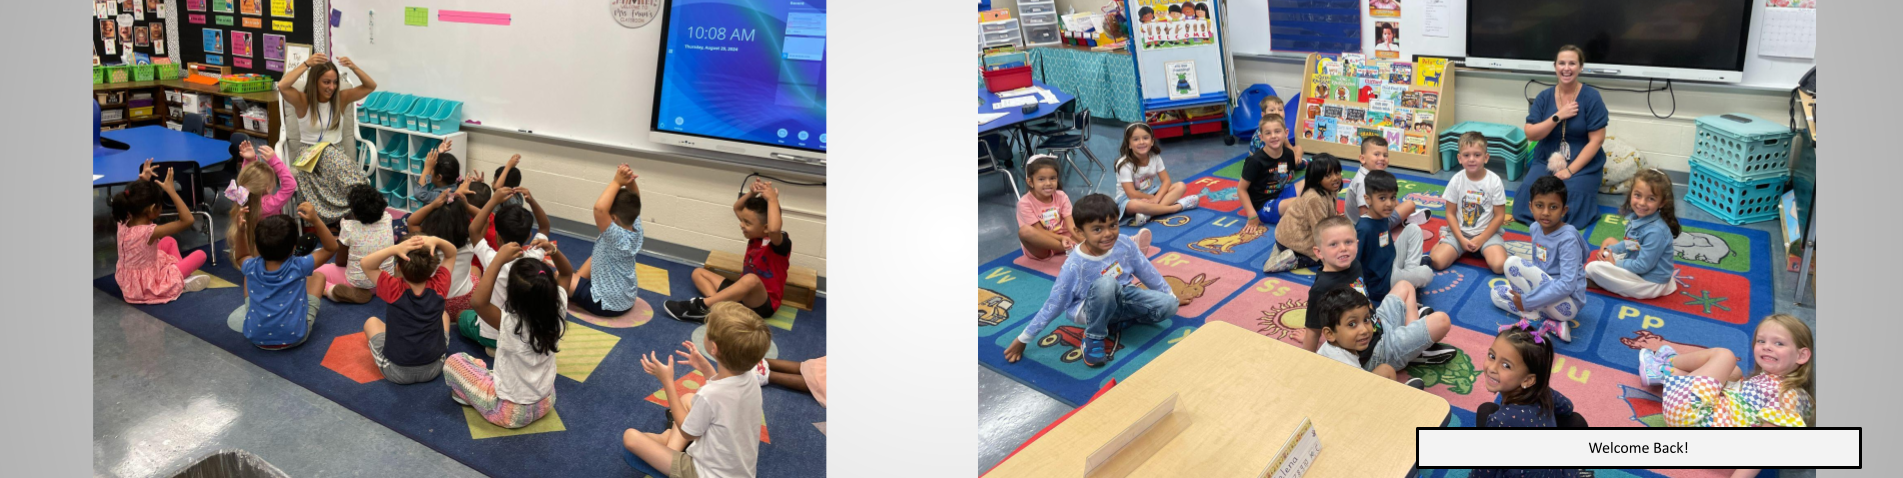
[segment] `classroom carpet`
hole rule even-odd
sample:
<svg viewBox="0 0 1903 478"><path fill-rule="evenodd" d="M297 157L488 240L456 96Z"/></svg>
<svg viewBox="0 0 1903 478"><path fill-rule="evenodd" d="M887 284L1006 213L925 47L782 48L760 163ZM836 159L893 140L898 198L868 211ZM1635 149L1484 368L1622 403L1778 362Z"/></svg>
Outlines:
<svg viewBox="0 0 1903 478"><path fill-rule="evenodd" d="M1104 367L1090 368L1081 361L1082 328L1063 315L1038 332L1019 363L1005 363L1003 353L1046 300L1064 255L1037 261L1018 251L979 266L979 363L1073 407L1082 403L1110 379L1124 379L1208 321L1228 322L1298 346L1313 269L1260 274L1274 243L1273 232L1245 235L1235 188L1243 157L1239 157L1184 180L1190 192L1202 194L1200 208L1155 218L1141 228L1151 230L1153 247L1145 252L1179 297L1192 298L1169 322L1128 328L1110 348L1114 355ZM1636 376L1639 351L1669 345L1681 353L1717 346L1746 352L1759 319L1774 312L1771 239L1766 232L1720 224L1681 220L1682 233L1674 243L1681 286L1674 294L1646 301L1631 300L1591 288L1570 342L1557 342L1553 384L1594 427L1663 426L1658 387L1643 387ZM1497 328L1518 319L1493 305L1487 291L1506 280L1488 270L1483 259L1468 256L1442 272L1422 291L1422 303L1448 313L1456 326L1443 341L1462 350L1454 359L1441 365L1408 367L1405 374L1423 379L1429 391L1450 401L1449 426L1473 426L1475 407L1495 398L1476 381ZM1422 248L1431 249L1446 222L1441 194L1446 181L1398 173L1401 197L1436 212L1423 229L1431 234ZM1616 208L1601 206L1601 219L1582 232L1591 248L1607 237L1622 237L1625 225ZM1523 257L1531 255L1526 228L1510 221L1504 231L1509 251ZM1716 476L1705 470L1627 470L1634 476ZM1459 470L1423 470L1422 476L1466 476ZM1745 353L1739 366L1749 373L1752 360ZM1135 234L1139 228L1123 227L1123 234ZM1358 171L1344 170L1344 183Z"/></svg>
<svg viewBox="0 0 1903 478"><path fill-rule="evenodd" d="M622 433L627 428L656 433L666 427L659 382L642 370L638 357L652 351L670 355L685 340L699 340L705 333L699 325L672 320L659 307L665 299L695 296L688 265L641 255L638 259L641 291L636 309L621 318L599 319L571 307L567 333L559 345L555 411L525 428L513 430L492 426L470 408L453 402L443 378L400 386L383 381L369 354L361 324L370 316L383 316L386 304L378 300L356 306L324 300L308 342L286 351L267 351L256 348L226 325L228 314L244 302L241 274L226 260L201 272L214 276L212 288L186 293L172 303L134 307L415 440L488 476L644 476L623 461ZM764 418L757 469L764 476L820 477L826 471L826 436L815 424L826 422L825 410L810 395L767 385L762 390ZM801 361L826 355L826 299L818 298L810 312L784 306L768 320L773 337L772 358ZM557 233L552 238L577 267L591 255L593 242ZM455 336L448 353L467 352L493 367L493 361L473 341ZM677 361L678 382L690 391L706 379ZM123 296L112 274L95 280L93 286L118 298ZM217 244L199 248L210 254Z"/></svg>

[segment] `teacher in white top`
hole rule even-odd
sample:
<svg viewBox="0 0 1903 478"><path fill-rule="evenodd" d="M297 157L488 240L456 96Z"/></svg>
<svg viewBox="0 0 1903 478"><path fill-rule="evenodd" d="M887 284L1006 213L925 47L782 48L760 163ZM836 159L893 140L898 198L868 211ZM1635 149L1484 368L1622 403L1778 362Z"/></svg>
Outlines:
<svg viewBox="0 0 1903 478"><path fill-rule="evenodd" d="M309 172L294 168L294 173L299 185L296 202L310 202L327 224L333 224L349 212L348 191L352 185L369 184L368 171L351 156L356 153L355 119L344 105L359 101L377 88L375 81L345 56L337 62L351 70L361 82L360 86L340 91L339 67L319 52L288 72L276 86L284 101L293 107L286 111L294 114L296 119L283 121L286 137L287 162L295 161L313 147L323 146L317 157L315 167ZM295 84L301 76L305 80L301 91Z"/></svg>

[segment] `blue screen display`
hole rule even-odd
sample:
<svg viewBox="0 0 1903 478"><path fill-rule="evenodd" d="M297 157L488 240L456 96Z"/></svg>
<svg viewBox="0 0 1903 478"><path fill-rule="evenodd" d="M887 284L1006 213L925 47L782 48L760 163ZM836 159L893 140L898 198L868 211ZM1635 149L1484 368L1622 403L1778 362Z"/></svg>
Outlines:
<svg viewBox="0 0 1903 478"><path fill-rule="evenodd" d="M826 17L824 0L671 0L667 6L652 128L658 131L822 152L826 151Z"/></svg>

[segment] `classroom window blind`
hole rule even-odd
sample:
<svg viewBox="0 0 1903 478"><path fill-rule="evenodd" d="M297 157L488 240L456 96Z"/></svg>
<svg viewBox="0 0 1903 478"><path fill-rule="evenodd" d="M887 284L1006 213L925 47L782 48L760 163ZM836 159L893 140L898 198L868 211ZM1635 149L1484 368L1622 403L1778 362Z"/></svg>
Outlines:
<svg viewBox="0 0 1903 478"><path fill-rule="evenodd" d="M1269 0L1269 6L1271 49L1279 52L1315 52L1330 53L1362 51L1361 40L1361 13L1358 0Z"/></svg>

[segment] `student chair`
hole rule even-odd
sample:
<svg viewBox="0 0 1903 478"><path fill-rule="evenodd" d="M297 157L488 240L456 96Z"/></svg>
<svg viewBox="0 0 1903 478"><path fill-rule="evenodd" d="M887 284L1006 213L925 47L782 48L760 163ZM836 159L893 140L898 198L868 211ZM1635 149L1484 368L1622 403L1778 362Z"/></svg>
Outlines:
<svg viewBox="0 0 1903 478"><path fill-rule="evenodd" d="M185 211L178 211L175 206L168 201L161 204L161 217L189 214L204 216L208 243L216 243L216 228L210 202L206 201L207 196L203 196L204 183L201 170L196 161L153 162L157 170L157 179L162 179L167 169L172 171L176 190L187 204L189 209ZM216 265L216 254L210 254L210 265Z"/></svg>
<svg viewBox="0 0 1903 478"><path fill-rule="evenodd" d="M1081 170L1074 161L1072 157L1072 152L1081 151L1099 170L1099 179L1108 169L1094 155L1087 146L1090 135L1090 112L1088 108L1080 109L1074 116L1073 123L1076 133L1059 135L1047 138L1034 149L1047 150L1052 154L1058 156L1071 165L1074 170ZM1092 180L1080 172L1080 176L1093 191L1096 189Z"/></svg>
<svg viewBox="0 0 1903 478"><path fill-rule="evenodd" d="M1073 129L1074 125L1066 125L1064 119L1066 117L1074 117L1079 101L1070 101L1059 106L1054 114L1038 120L1024 124L1022 130L1031 135L1046 139L1064 134Z"/></svg>
<svg viewBox="0 0 1903 478"><path fill-rule="evenodd" d="M1017 187L1016 181L1007 168L1000 167L988 142L980 138L978 142L978 173L982 175L988 173L1002 173L1006 178L1014 193L1013 199L1022 195Z"/></svg>
<svg viewBox="0 0 1903 478"><path fill-rule="evenodd" d="M1239 139L1247 141L1254 136L1262 114L1267 113L1280 113L1259 111L1262 99L1275 95L1275 90L1268 84L1256 84L1247 88L1239 95L1229 117L1231 134L1224 138L1225 145L1232 145Z"/></svg>
<svg viewBox="0 0 1903 478"><path fill-rule="evenodd" d="M182 125L182 131L189 134L205 136L204 116L197 113L186 113Z"/></svg>

